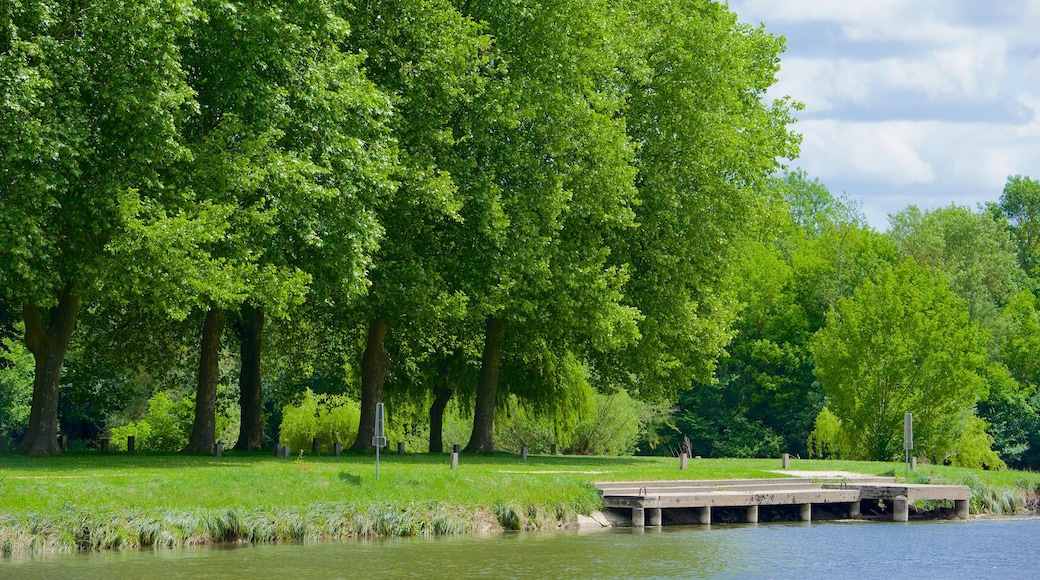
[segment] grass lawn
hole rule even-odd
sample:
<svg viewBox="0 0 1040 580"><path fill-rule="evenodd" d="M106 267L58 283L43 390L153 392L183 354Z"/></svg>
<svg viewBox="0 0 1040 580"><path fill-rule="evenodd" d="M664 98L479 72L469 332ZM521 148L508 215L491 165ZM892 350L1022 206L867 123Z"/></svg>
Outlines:
<svg viewBox="0 0 1040 580"><path fill-rule="evenodd" d="M241 540L253 541L431 533L453 533L496 528L537 528L554 526L600 507L594 481L757 478L782 477L779 459L694 459L680 472L677 459L654 457L531 456L523 463L516 455L461 456L459 470L449 469L449 455L382 454L379 481L375 479L375 455L274 457L270 454L226 452L222 458L171 454L101 454L75 451L58 457L0 456L0 549L7 552L159 545ZM994 472L922 465L910 480L970 484L979 496L972 509L985 510L989 501L1004 502L1003 510L1015 509L1015 497L1040 489L1040 474L1009 471ZM903 475L904 464L791 459L791 470L849 471L877 475Z"/></svg>

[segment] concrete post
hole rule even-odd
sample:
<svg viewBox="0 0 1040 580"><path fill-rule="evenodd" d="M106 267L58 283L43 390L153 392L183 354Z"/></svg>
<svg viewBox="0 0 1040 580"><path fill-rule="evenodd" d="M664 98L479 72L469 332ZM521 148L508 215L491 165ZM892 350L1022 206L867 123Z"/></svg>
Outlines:
<svg viewBox="0 0 1040 580"><path fill-rule="evenodd" d="M917 457L911 457L910 460L910 470L912 471L916 471L917 469Z"/></svg>
<svg viewBox="0 0 1040 580"><path fill-rule="evenodd" d="M459 454L460 453L456 452L451 453L450 465L452 470L457 470L459 465Z"/></svg>
<svg viewBox="0 0 1040 580"><path fill-rule="evenodd" d="M134 452L135 450L135 437L133 436L128 436L127 439L127 451L130 452Z"/></svg>
<svg viewBox="0 0 1040 580"><path fill-rule="evenodd" d="M105 454L110 453L110 439L106 437L107 438L101 438L100 442L101 446L101 452Z"/></svg>
<svg viewBox="0 0 1040 580"><path fill-rule="evenodd" d="M642 528L645 524L645 516L644 509L640 507L632 507L632 526Z"/></svg>
<svg viewBox="0 0 1040 580"><path fill-rule="evenodd" d="M687 470L688 456L686 452L682 452L680 455L680 470Z"/></svg>
<svg viewBox="0 0 1040 580"><path fill-rule="evenodd" d="M275 457L282 457L283 453L283 446L279 443L278 442L275 446Z"/></svg>
<svg viewBox="0 0 1040 580"><path fill-rule="evenodd" d="M759 506L757 505L747 506L747 510L746 523L758 523L759 517Z"/></svg>
<svg viewBox="0 0 1040 580"><path fill-rule="evenodd" d="M653 526L660 527L662 524L662 510L659 508L647 508L645 512L647 516L648 524L649 526Z"/></svg>
<svg viewBox="0 0 1040 580"><path fill-rule="evenodd" d="M858 518L861 514L861 502L859 501L849 502L849 508L848 510L850 519L854 518Z"/></svg>
<svg viewBox="0 0 1040 580"><path fill-rule="evenodd" d="M290 446L284 446L283 449L283 454L284 458L289 458L291 455L291 451Z"/></svg>
<svg viewBox="0 0 1040 580"><path fill-rule="evenodd" d="M956 517L960 519L968 519L969 515L969 500L955 500L955 507Z"/></svg>
<svg viewBox="0 0 1040 580"><path fill-rule="evenodd" d="M59 446L62 451L68 451L70 439L67 435L61 435L59 441Z"/></svg>
<svg viewBox="0 0 1040 580"><path fill-rule="evenodd" d="M907 522L909 513L909 503L906 496L898 495L893 499L893 522Z"/></svg>
<svg viewBox="0 0 1040 580"><path fill-rule="evenodd" d="M782 467L783 469L787 469L789 468L790 458L790 454L786 453L785 453L783 454L782 455Z"/></svg>
<svg viewBox="0 0 1040 580"><path fill-rule="evenodd" d="M800 520L807 522L811 521L812 507L812 503L800 504Z"/></svg>
<svg viewBox="0 0 1040 580"><path fill-rule="evenodd" d="M522 461L526 461L528 453L528 445L527 447L526 445L521 447L520 456Z"/></svg>
<svg viewBox="0 0 1040 580"><path fill-rule="evenodd" d="M223 445L224 444L219 442L214 445L214 450L213 450L215 458L216 457L222 457Z"/></svg>
<svg viewBox="0 0 1040 580"><path fill-rule="evenodd" d="M711 525L711 506L704 506L706 507L700 508L699 519L700 524L705 525Z"/></svg>
<svg viewBox="0 0 1040 580"><path fill-rule="evenodd" d="M340 457L342 452L342 447L341 443L337 442L334 445L334 453L335 457Z"/></svg>
<svg viewBox="0 0 1040 580"><path fill-rule="evenodd" d="M398 455L402 455L402 457L405 453L405 443L403 442L398 442L397 447Z"/></svg>
<svg viewBox="0 0 1040 580"><path fill-rule="evenodd" d="M550 450L550 454L554 456L557 455L557 443L552 443L551 446Z"/></svg>
<svg viewBox="0 0 1040 580"><path fill-rule="evenodd" d="M312 453L317 454L319 453L320 447L320 438L315 437L312 441Z"/></svg>

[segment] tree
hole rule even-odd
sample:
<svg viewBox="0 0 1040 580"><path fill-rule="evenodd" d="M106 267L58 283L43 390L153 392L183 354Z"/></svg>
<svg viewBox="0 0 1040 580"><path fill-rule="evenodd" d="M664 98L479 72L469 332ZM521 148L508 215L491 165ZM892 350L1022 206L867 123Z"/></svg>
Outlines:
<svg viewBox="0 0 1040 580"><path fill-rule="evenodd" d="M740 240L756 238L774 206L767 179L780 167L777 159L796 156L798 137L789 130L795 105L786 99L765 102L764 93L775 81L784 40L739 22L725 5L703 0L664 3L651 1L631 3L630 45L626 55L626 129L635 146L636 184L639 202L634 208L637 227L613 249L612 259L628 268L624 303L640 312L639 342L597 370L644 399L669 395L687 387L692 380L710 383L716 360L733 336L732 326L738 306L726 277Z"/></svg>
<svg viewBox="0 0 1040 580"><path fill-rule="evenodd" d="M441 231L460 220L461 196L449 168L459 166L457 144L475 138L472 125L460 121L461 111L479 98L486 83L490 40L473 21L462 16L448 0L397 0L392 2L363 0L348 15L353 32L350 45L365 53L368 77L392 98L396 113L390 121L400 160L393 177L398 186L392 195L383 196L373 205L387 241L375 252L369 275L371 285L365 299L342 317L362 320L367 332L361 361L361 419L354 450L371 449L377 403L383 400L383 388L391 363L386 344L388 334L400 332L395 338L413 357L422 358L434 351L449 352L454 338L440 333L438 342L422 333L434 333L449 320L464 317L466 299L444 260L449 253Z"/></svg>
<svg viewBox="0 0 1040 580"><path fill-rule="evenodd" d="M896 458L901 450L903 414L910 411L915 417L915 448L940 462L956 452L955 444L974 417L974 404L986 394L986 383L978 376L986 361L984 336L969 316L967 305L948 290L946 279L908 260L865 281L850 298L839 299L835 309L828 315L826 326L812 339L811 348L816 364L815 371L824 388L827 408L840 420L844 453L849 457L885 461Z"/></svg>
<svg viewBox="0 0 1040 580"><path fill-rule="evenodd" d="M517 356L522 360L551 346L559 351L600 348L623 342L634 334L634 310L620 304L621 288L628 275L621 266L610 263L611 243L632 226L633 183L632 150L623 125L623 96L617 56L625 49L618 14L607 2L556 1L535 5L507 3L461 3L463 12L484 25L495 41L494 63L502 63L482 97L464 110L461 121L472 127L475 138L457 145L457 165L450 168L463 194L462 222L444 232L455 273L470 301L469 316L483 324L483 345L476 390L473 434L465 449L470 452L493 452L493 425L503 358Z"/></svg>
<svg viewBox="0 0 1040 580"><path fill-rule="evenodd" d="M997 207L1008 219L1012 236L1015 240L1018 251L1019 263L1028 276L1035 279L1037 275L1036 269L1040 256L1040 182L1027 176L1015 175L1008 178Z"/></svg>
<svg viewBox="0 0 1040 580"><path fill-rule="evenodd" d="M19 449L30 454L57 454L57 416L58 390L63 362L83 298L107 290L96 282L125 265L112 260L104 248L125 233L121 204L128 200L161 205L170 193L164 188L163 174L186 153L178 141L177 127L190 93L180 66L178 46L194 14L188 2L93 0L82 2L37 2L8 5L0 22L0 103L0 139L4 144L0 188L0 287L9 301L20 306L25 326L25 342L35 359L33 402L27 431ZM125 274L120 283L134 285L138 280Z"/></svg>
<svg viewBox="0 0 1040 580"><path fill-rule="evenodd" d="M968 208L953 206L922 212L914 206L910 206L890 217L891 227L890 234L899 246L902 253L913 258L921 265L943 273L949 281L951 290L967 302L972 317L986 328L995 323L999 309L1016 289L1016 278L1019 274L1015 251L1007 232L991 213L985 212L974 213Z"/></svg>

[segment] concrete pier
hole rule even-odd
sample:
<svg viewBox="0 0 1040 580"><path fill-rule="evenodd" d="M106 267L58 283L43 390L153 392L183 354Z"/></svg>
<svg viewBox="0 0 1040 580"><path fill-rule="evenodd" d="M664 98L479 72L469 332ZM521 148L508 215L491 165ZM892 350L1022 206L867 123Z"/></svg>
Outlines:
<svg viewBox="0 0 1040 580"><path fill-rule="evenodd" d="M813 504L845 504L851 518L860 517L861 502L865 500L882 500L895 506L893 520L907 522L910 504L918 500L954 501L958 518L967 518L971 490L964 486L934 485L896 483L895 478L865 477L833 483L816 482L807 477L747 480L699 480L598 483L604 508L631 511L633 526L661 525L664 509L694 509L698 520L703 525L711 525L713 507L747 508L746 522L758 523L760 506L798 506L801 521L812 521Z"/></svg>

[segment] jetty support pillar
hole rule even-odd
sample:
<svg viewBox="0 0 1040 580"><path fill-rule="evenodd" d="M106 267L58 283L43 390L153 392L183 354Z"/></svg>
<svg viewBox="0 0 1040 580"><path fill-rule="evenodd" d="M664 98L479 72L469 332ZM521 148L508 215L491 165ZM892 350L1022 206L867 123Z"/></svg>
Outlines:
<svg viewBox="0 0 1040 580"><path fill-rule="evenodd" d="M969 500L955 500L955 505L956 517L960 519L968 519L969 515Z"/></svg>
<svg viewBox="0 0 1040 580"><path fill-rule="evenodd" d="M747 523L758 523L759 515L759 505L752 505L747 507L747 511L746 520Z"/></svg>
<svg viewBox="0 0 1040 580"><path fill-rule="evenodd" d="M711 525L711 506L705 506L699 509L699 520L700 524L705 525Z"/></svg>
<svg viewBox="0 0 1040 580"><path fill-rule="evenodd" d="M660 527L662 524L662 510L659 508L646 508L645 512L647 519L647 525L652 526Z"/></svg>
<svg viewBox="0 0 1040 580"><path fill-rule="evenodd" d="M632 526L642 528L645 524L645 512L644 508L640 507L632 507Z"/></svg>
<svg viewBox="0 0 1040 580"><path fill-rule="evenodd" d="M807 522L811 521L812 507L812 503L806 503L804 504L800 504L800 520Z"/></svg>
<svg viewBox="0 0 1040 580"><path fill-rule="evenodd" d="M897 495L893 501L893 521L898 522L907 522L909 513L909 503L907 497L903 495Z"/></svg>
<svg viewBox="0 0 1040 580"><path fill-rule="evenodd" d="M861 514L861 502L857 500L849 503L848 513L850 519L858 518Z"/></svg>

